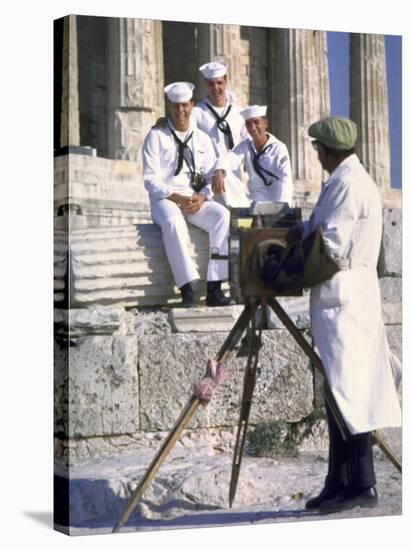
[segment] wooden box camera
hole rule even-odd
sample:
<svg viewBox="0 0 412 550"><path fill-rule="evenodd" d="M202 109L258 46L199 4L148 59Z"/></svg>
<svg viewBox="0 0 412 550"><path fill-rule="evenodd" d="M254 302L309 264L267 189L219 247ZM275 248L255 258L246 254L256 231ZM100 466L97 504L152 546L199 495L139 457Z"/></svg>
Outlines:
<svg viewBox="0 0 412 550"><path fill-rule="evenodd" d="M301 296L303 291L276 292L271 288L263 284L258 274L254 273L250 267L250 257L255 245L268 239L276 240L284 246L289 229L301 220L301 208L291 208L285 203L259 203L249 208L231 208L231 223L229 241L229 277L231 296L239 303L243 303L244 298L280 296Z"/></svg>

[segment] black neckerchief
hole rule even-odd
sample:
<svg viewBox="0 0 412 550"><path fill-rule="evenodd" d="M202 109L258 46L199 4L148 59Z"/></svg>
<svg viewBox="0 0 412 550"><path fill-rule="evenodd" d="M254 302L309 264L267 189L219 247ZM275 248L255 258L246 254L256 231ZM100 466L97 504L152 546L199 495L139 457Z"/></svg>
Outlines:
<svg viewBox="0 0 412 550"><path fill-rule="evenodd" d="M273 182L266 179L263 172L270 176L275 178L275 179L279 180L279 177L275 174L267 170L260 165L259 160L262 155L269 149L273 146L273 143L270 143L260 150L259 152L255 153L254 148L253 150L252 142L250 142L250 149L252 156L252 161L253 167L256 173L261 179L263 181L264 185L268 187L272 185Z"/></svg>
<svg viewBox="0 0 412 550"><path fill-rule="evenodd" d="M226 119L231 110L232 106L231 103L223 116L219 116L217 112L210 104L205 101L205 105L210 111L216 119L217 126L220 131L228 138L228 146L229 150L233 149L234 143L232 132L229 124Z"/></svg>
<svg viewBox="0 0 412 550"><path fill-rule="evenodd" d="M184 160L190 172L192 179L195 173L195 163L193 153L188 144L193 135L193 130L190 134L184 141L180 140L168 122L168 127L176 142L178 146L178 158L177 167L174 174L175 176L179 174L182 168Z"/></svg>

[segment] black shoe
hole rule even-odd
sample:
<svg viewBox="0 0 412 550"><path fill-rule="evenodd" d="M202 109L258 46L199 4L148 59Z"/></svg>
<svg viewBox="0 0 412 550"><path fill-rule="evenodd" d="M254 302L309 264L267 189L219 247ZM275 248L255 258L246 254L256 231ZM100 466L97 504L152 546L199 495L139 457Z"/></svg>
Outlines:
<svg viewBox="0 0 412 550"><path fill-rule="evenodd" d="M207 284L207 289L206 306L212 307L234 305L235 301L231 298L225 296L221 289L221 281L208 281Z"/></svg>
<svg viewBox="0 0 412 550"><path fill-rule="evenodd" d="M194 301L193 290L193 289L190 283L187 283L181 287L180 290L182 298L182 307L187 308L192 308L196 307L196 305Z"/></svg>
<svg viewBox="0 0 412 550"><path fill-rule="evenodd" d="M317 509L323 502L332 500L339 496L344 490L344 486L327 487L327 484L322 490L319 495L308 500L305 504L305 508L309 510L313 509Z"/></svg>
<svg viewBox="0 0 412 550"><path fill-rule="evenodd" d="M324 501L319 507L319 513L322 514L334 513L352 509L358 506L362 507L371 508L375 507L378 502L378 496L375 486L367 489L356 489L348 487L340 494L336 498Z"/></svg>

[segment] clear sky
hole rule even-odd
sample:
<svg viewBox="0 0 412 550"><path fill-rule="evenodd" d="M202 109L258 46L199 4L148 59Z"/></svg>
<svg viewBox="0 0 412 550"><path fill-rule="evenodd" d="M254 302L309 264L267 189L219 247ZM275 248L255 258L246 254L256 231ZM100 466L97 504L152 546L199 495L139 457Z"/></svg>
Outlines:
<svg viewBox="0 0 412 550"><path fill-rule="evenodd" d="M391 185L398 188L402 187L402 40L401 36L385 35L385 41L387 64L390 137L391 155ZM331 114L349 116L349 34L344 32L328 32L328 45L331 103Z"/></svg>

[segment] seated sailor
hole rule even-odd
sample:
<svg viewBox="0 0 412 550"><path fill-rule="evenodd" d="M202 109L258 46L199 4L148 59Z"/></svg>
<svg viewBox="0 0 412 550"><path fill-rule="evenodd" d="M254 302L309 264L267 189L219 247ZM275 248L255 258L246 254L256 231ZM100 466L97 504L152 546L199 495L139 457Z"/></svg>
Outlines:
<svg viewBox="0 0 412 550"><path fill-rule="evenodd" d="M233 92L228 90L227 75L228 66L226 62L220 61L213 61L202 65L199 69L203 76L207 92L206 97L201 101L197 103L192 112L192 116L200 129L207 133L211 140L218 158L222 158L248 136L244 119L240 113L241 109L236 105ZM234 172L234 179L228 171L226 178L226 192L216 197L228 206L249 206L244 182L239 185L243 170L239 166Z"/></svg>
<svg viewBox="0 0 412 550"><path fill-rule="evenodd" d="M266 117L267 107L263 106L253 105L242 111L241 114L245 120L246 126L249 136L240 143L223 158L219 158L216 167L217 174L213 177L212 185L213 191L217 194L225 192L226 184L226 173L236 171L244 163L248 176L248 191L250 201L259 202L286 202L290 204L292 200L293 188L291 165L287 146L272 134L267 132L268 122Z"/></svg>
<svg viewBox="0 0 412 550"><path fill-rule="evenodd" d="M222 255L227 254L230 217L227 209L212 200L210 181L213 175L216 159L214 149L209 137L192 123L190 117L193 107L192 97L194 85L186 82L175 82L165 87L169 114L166 125L153 128L148 132L143 145L143 167L145 187L149 193L152 221L161 228L164 245L176 284L181 291L183 307L194 307L194 302L192 282L199 279L199 273L188 251L189 236L187 222L209 233L210 250L215 249ZM230 298L225 297L221 289L221 282L228 277L228 260L210 259L208 264L206 305L211 306L221 306L233 303Z"/></svg>

